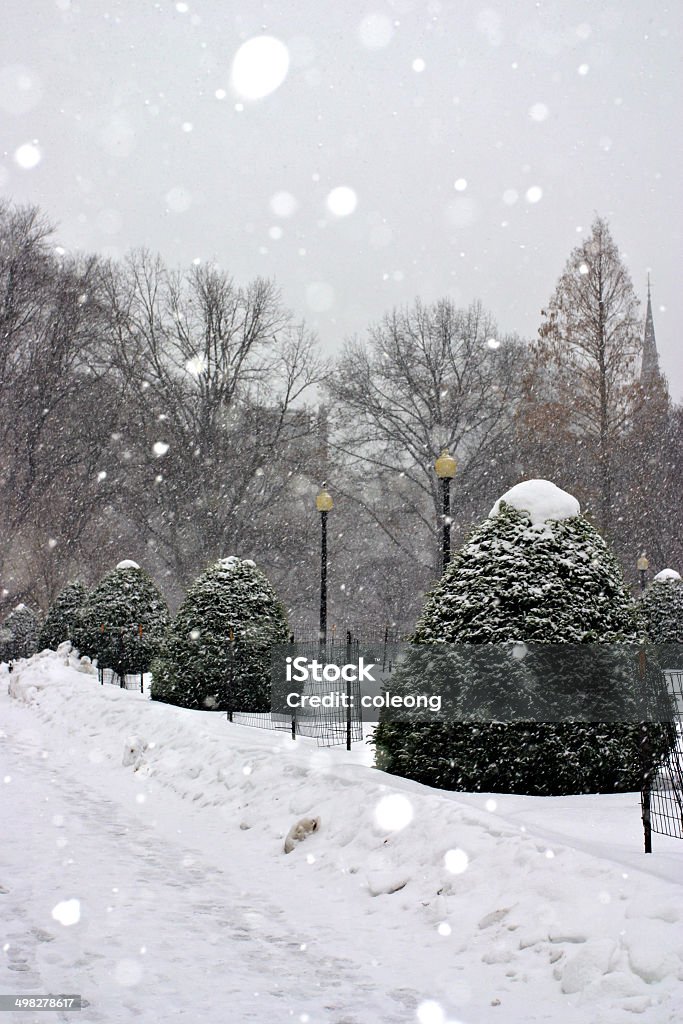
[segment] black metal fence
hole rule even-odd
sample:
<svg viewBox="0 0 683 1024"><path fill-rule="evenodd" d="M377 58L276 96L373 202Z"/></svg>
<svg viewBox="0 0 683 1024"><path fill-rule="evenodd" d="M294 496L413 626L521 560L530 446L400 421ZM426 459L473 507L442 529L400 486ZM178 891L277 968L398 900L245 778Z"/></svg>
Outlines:
<svg viewBox="0 0 683 1024"><path fill-rule="evenodd" d="M290 733L294 739L298 735L316 739L318 746L346 745L349 750L352 743L363 741L363 726L360 703L360 685L357 680L344 682L348 699L345 706L314 706L307 700L304 707L292 709L291 715L272 711L265 713L235 712L228 715L229 719L238 724ZM384 667L390 670L396 646L400 640L399 634L387 626L373 630L367 630L362 637L354 636L350 629L340 637L333 635L322 641L316 636L291 638L291 642L296 644L296 652L310 661L317 660L328 665L343 665L357 660L360 646L373 646ZM306 697L323 697L340 688L323 680L317 681L311 679L305 683L304 693Z"/></svg>
<svg viewBox="0 0 683 1024"><path fill-rule="evenodd" d="M396 624L368 625L359 623L355 624L346 624L343 628L333 624L327 627L326 634L326 639L331 642L346 642L350 638L363 644L375 644L383 642L394 643L404 641L410 630L402 628ZM319 637L318 625L310 622L300 622L292 627L291 637L293 642L299 643L318 642Z"/></svg>
<svg viewBox="0 0 683 1024"><path fill-rule="evenodd" d="M683 839L683 670L666 670L667 688L673 699L676 736L676 744L669 752L651 780L646 785L641 794L641 803L645 833L645 851L651 852L651 831L675 838Z"/></svg>
<svg viewBox="0 0 683 1024"><path fill-rule="evenodd" d="M352 743L363 740L363 728L360 716L358 682L345 684L349 688L354 699L347 707L315 707L293 708L291 715L272 712L260 714L244 712L236 712L228 716L235 723L249 726L289 732L294 739L298 735L316 739L318 746L346 745L349 750ZM344 640L332 638L322 643L319 639L296 640L297 651L311 660L316 659L327 664L343 664L351 660L358 650L359 641L348 632ZM330 691L330 683L310 681L304 690L307 696L323 696Z"/></svg>

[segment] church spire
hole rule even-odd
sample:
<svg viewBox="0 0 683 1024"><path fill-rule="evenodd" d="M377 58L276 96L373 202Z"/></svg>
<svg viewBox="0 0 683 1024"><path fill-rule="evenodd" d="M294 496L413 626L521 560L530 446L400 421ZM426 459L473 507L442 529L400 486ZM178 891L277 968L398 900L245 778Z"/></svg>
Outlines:
<svg viewBox="0 0 683 1024"><path fill-rule="evenodd" d="M650 282L650 276L648 272L647 293L647 306L643 344L643 352L640 379L642 384L650 384L661 377L655 334L652 310Z"/></svg>

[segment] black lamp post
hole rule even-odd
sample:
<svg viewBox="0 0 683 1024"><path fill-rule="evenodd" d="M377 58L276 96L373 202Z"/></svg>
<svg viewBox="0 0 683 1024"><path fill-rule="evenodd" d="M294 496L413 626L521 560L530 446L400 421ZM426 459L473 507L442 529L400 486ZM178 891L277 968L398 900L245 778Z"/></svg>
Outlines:
<svg viewBox="0 0 683 1024"><path fill-rule="evenodd" d="M450 560L451 520L450 511L450 485L456 471L456 461L449 454L448 449L444 448L434 464L435 471L442 483L442 508L443 522L442 545L442 573L446 568Z"/></svg>
<svg viewBox="0 0 683 1024"><path fill-rule="evenodd" d="M649 567L649 561L643 552L637 561L637 567L639 574L641 593L646 589L646 574Z"/></svg>
<svg viewBox="0 0 683 1024"><path fill-rule="evenodd" d="M326 642L327 634L327 517L329 512L333 507L333 500L324 487L316 497L316 508L320 512L321 522L321 558L319 638L321 643Z"/></svg>

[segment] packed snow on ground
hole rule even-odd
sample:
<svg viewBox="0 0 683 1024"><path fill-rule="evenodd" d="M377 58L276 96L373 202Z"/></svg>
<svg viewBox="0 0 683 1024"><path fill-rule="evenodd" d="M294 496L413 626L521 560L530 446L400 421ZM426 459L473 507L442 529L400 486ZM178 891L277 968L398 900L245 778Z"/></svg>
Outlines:
<svg viewBox="0 0 683 1024"><path fill-rule="evenodd" d="M361 1024L528 1024L536 1021L557 1024L674 1024L683 1004L683 843L655 835L653 856L644 856L637 794L546 799L442 793L370 768L370 751L359 744L353 752L319 749L310 741L229 724L221 714L186 710L149 701L143 694L98 684L97 677L66 663L64 650L17 663L11 676L3 667L0 689L0 781L2 833L0 991L22 993L81 993L88 1006L59 1018L84 1024L153 1021ZM301 840L285 855L284 838L302 818L319 819L317 828L301 827ZM29 1024L31 1014L15 1015L20 1024Z"/></svg>
<svg viewBox="0 0 683 1024"><path fill-rule="evenodd" d="M548 480L535 479L521 482L512 487L496 501L489 514L489 518L497 516L502 501L520 511L528 512L532 525L540 524L551 520L560 521L580 514L580 506L577 499Z"/></svg>

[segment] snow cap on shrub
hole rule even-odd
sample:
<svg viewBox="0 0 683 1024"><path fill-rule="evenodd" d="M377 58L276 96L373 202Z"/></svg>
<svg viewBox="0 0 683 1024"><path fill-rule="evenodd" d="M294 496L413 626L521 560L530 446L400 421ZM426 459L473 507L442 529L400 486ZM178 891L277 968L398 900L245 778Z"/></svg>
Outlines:
<svg viewBox="0 0 683 1024"><path fill-rule="evenodd" d="M549 481L541 479L532 479L515 485L496 501L489 514L489 518L498 515L504 503L528 515L533 526L550 520L561 521L580 514L580 506L578 500Z"/></svg>
<svg viewBox="0 0 683 1024"><path fill-rule="evenodd" d="M681 575L676 571L670 568L665 568L658 573L654 578L653 582L661 582L669 580L677 581L681 581Z"/></svg>

